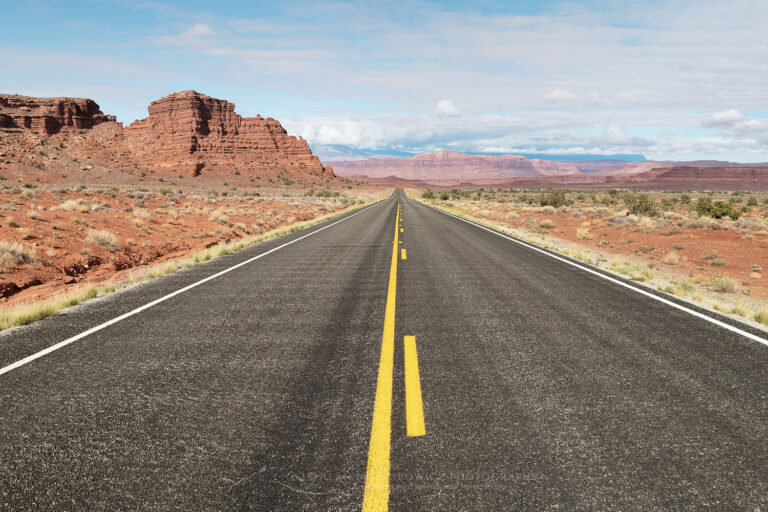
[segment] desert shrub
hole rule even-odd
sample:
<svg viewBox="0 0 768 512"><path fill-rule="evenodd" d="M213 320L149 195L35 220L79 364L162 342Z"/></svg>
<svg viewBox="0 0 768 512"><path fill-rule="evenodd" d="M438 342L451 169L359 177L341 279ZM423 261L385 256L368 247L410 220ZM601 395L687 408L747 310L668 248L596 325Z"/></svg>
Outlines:
<svg viewBox="0 0 768 512"><path fill-rule="evenodd" d="M690 204L691 200L691 197L687 194L681 194L680 198L680 203L686 205Z"/></svg>
<svg viewBox="0 0 768 512"><path fill-rule="evenodd" d="M554 228L555 224L552 220L548 219L544 219L540 221L539 225L544 228L549 229Z"/></svg>
<svg viewBox="0 0 768 512"><path fill-rule="evenodd" d="M0 260L3 264L3 266L13 266L20 263L24 263L33 260L33 253L24 247L21 243L17 242L0 241Z"/></svg>
<svg viewBox="0 0 768 512"><path fill-rule="evenodd" d="M217 209L212 212L209 217L209 220L223 225L228 225L228 218L221 209Z"/></svg>
<svg viewBox="0 0 768 512"><path fill-rule="evenodd" d="M646 194L628 194L623 198L630 214L647 216L652 217L658 215L659 212L655 201L651 197Z"/></svg>
<svg viewBox="0 0 768 512"><path fill-rule="evenodd" d="M557 189L553 189L541 194L538 199L540 206L550 206L556 208L569 205L571 204L566 197L567 190Z"/></svg>
<svg viewBox="0 0 768 512"><path fill-rule="evenodd" d="M755 196L751 196L748 200L747 202L747 206L758 206L758 201L756 197Z"/></svg>
<svg viewBox="0 0 768 512"><path fill-rule="evenodd" d="M447 201L450 197L449 193L446 191L442 191L440 194L440 200L445 201Z"/></svg>
<svg viewBox="0 0 768 512"><path fill-rule="evenodd" d="M556 213L557 210L552 206L549 205L541 207L540 212L546 214L552 215Z"/></svg>
<svg viewBox="0 0 768 512"><path fill-rule="evenodd" d="M67 211L73 211L75 210L84 213L90 211L91 207L90 203L85 200L81 198L76 200L68 200L61 204L56 209Z"/></svg>
<svg viewBox="0 0 768 512"><path fill-rule="evenodd" d="M110 251L116 251L121 249L120 243L115 235L108 231L104 230L99 230L91 229L87 231L85 241L92 244L98 245L105 248Z"/></svg>
<svg viewBox="0 0 768 512"><path fill-rule="evenodd" d="M729 276L723 276L712 279L712 285L715 291L723 293L728 293L733 292L736 288L736 281Z"/></svg>
<svg viewBox="0 0 768 512"><path fill-rule="evenodd" d="M727 216L734 220L738 219L742 213L739 210L735 209L732 203L723 201L713 201L703 198L698 200L695 209L696 213L700 216L705 216L712 217L716 219L720 219Z"/></svg>
<svg viewBox="0 0 768 512"><path fill-rule="evenodd" d="M664 255L662 260L663 262L671 265L675 265L687 262L687 258L685 255L681 255L677 250L672 250Z"/></svg>
<svg viewBox="0 0 768 512"><path fill-rule="evenodd" d="M435 199L435 195L433 191L429 189L422 193L422 198L427 199Z"/></svg>

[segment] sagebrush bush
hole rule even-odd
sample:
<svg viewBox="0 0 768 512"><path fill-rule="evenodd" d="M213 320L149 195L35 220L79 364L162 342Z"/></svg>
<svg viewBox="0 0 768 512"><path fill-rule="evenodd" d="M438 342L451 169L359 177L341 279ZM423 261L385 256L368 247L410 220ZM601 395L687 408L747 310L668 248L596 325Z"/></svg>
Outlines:
<svg viewBox="0 0 768 512"><path fill-rule="evenodd" d="M695 209L696 213L700 216L705 216L712 217L716 219L720 219L727 216L734 220L738 219L741 215L741 211L735 209L731 202L721 201L710 201L712 200L702 198L698 200Z"/></svg>
<svg viewBox="0 0 768 512"><path fill-rule="evenodd" d="M658 215L659 211L655 202L648 194L626 194L624 198L625 203L630 213L636 215L642 215L652 217Z"/></svg>
<svg viewBox="0 0 768 512"><path fill-rule="evenodd" d="M85 240L89 243L101 246L110 251L116 251L121 249L121 246L117 237L109 231L102 230L88 229Z"/></svg>
<svg viewBox="0 0 768 512"><path fill-rule="evenodd" d="M562 189L553 189L541 194L538 199L540 206L550 206L556 208L572 204L573 203L566 198L567 191Z"/></svg>
<svg viewBox="0 0 768 512"><path fill-rule="evenodd" d="M715 291L723 293L729 293L733 292L736 288L736 281L729 276L720 276L712 279L712 285Z"/></svg>
<svg viewBox="0 0 768 512"><path fill-rule="evenodd" d="M221 209L217 209L212 212L209 217L209 220L223 225L228 225L228 218Z"/></svg>
<svg viewBox="0 0 768 512"><path fill-rule="evenodd" d="M24 263L33 260L33 253L24 247L21 243L17 242L0 241L0 262L1 260L4 266L13 266L20 263Z"/></svg>
<svg viewBox="0 0 768 512"><path fill-rule="evenodd" d="M548 219L542 219L539 224L542 228L549 229L554 228L555 224L552 220Z"/></svg>

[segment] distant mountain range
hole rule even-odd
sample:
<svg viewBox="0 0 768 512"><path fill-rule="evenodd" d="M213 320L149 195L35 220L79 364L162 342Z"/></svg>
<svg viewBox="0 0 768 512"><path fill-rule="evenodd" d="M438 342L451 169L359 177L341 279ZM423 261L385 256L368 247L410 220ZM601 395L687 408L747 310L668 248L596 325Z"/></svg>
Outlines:
<svg viewBox="0 0 768 512"><path fill-rule="evenodd" d="M436 152L398 158L380 157L357 160L327 161L338 175L366 179L372 183L387 184L405 183L448 187L461 186L508 186L529 187L570 186L647 188L718 189L768 189L768 164L742 164L714 161L677 162L665 161L631 161L616 159L557 161L531 158L521 155L472 155L451 151L441 150Z"/></svg>
<svg viewBox="0 0 768 512"><path fill-rule="evenodd" d="M376 158L396 158L413 157L420 153L390 149L359 149L344 145L332 144L311 144L312 152L323 161L338 161L361 160ZM531 159L551 161L590 161L611 160L633 162L646 161L646 156L639 154L591 155L554 154L536 153L521 153L515 154ZM506 153L492 152L488 153L474 152L465 152L461 154L481 156L502 156Z"/></svg>

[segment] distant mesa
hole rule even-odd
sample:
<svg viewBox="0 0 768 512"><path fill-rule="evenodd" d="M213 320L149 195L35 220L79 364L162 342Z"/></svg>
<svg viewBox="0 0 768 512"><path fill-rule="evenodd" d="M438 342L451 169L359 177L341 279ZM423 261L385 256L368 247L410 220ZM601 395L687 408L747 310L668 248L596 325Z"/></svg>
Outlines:
<svg viewBox="0 0 768 512"><path fill-rule="evenodd" d="M439 151L402 158L375 158L363 160L334 162L334 166L340 175L365 175L371 178L382 178L393 176L409 180L469 180L511 178L515 177L578 174L579 170L576 166L565 163L534 159L532 160L520 155L471 155L449 150L439 150Z"/></svg>
<svg viewBox="0 0 768 512"><path fill-rule="evenodd" d="M768 189L768 164L738 164L712 161L676 162L601 160L554 161L528 158L520 155L470 155L452 151L440 151L401 158L386 157L331 162L339 175L367 180L373 184L406 185L412 182L441 187L558 187L680 189Z"/></svg>
<svg viewBox="0 0 768 512"><path fill-rule="evenodd" d="M75 161L85 153L112 166L130 169L140 167L151 169L159 176L169 174L189 176L262 175L281 175L286 176L313 175L320 178L335 177L332 167L323 165L313 153L304 139L290 136L278 121L272 118L244 117L237 114L233 103L188 90L171 94L153 102L148 106L149 116L124 128L113 116L103 114L94 100L79 98L36 98L6 94L0 95L0 134L6 134L0 144L13 144L13 134L32 134L42 136L57 136L61 144L68 141L81 152L77 155L70 155Z"/></svg>
<svg viewBox="0 0 768 512"><path fill-rule="evenodd" d="M15 95L0 94L0 129L7 131L17 131L28 130L41 135L52 135L58 133L63 129L71 129L77 132L90 129L103 122L115 122L115 117L110 115L104 115L94 101L90 99L61 97L57 98L37 98Z"/></svg>

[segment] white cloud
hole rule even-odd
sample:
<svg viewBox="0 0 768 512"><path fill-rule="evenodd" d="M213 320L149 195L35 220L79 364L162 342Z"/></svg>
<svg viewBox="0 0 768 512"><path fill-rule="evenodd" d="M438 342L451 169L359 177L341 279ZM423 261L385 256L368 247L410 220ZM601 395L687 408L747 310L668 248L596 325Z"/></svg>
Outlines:
<svg viewBox="0 0 768 512"><path fill-rule="evenodd" d="M180 35L184 37L196 37L212 35L215 33L209 26L201 23L196 23L182 32Z"/></svg>
<svg viewBox="0 0 768 512"><path fill-rule="evenodd" d="M617 126L613 125L606 128L605 132L603 134L602 138L604 142L610 145L627 145L630 143L630 139L624 130Z"/></svg>
<svg viewBox="0 0 768 512"><path fill-rule="evenodd" d="M746 116L738 110L733 109L717 112L709 116L701 125L709 128L718 128L723 135L738 135L763 130L767 127L762 123L752 118Z"/></svg>
<svg viewBox="0 0 768 512"><path fill-rule="evenodd" d="M461 111L460 111L452 101L448 100L440 100L436 105L434 112L436 116L445 118L446 117L458 117L462 115Z"/></svg>
<svg viewBox="0 0 768 512"><path fill-rule="evenodd" d="M216 34L214 30L208 25L201 23L196 23L176 34L150 37L148 40L151 44L163 46L196 46L206 41Z"/></svg>
<svg viewBox="0 0 768 512"><path fill-rule="evenodd" d="M547 100L558 101L566 101L575 100L579 97L577 95L567 90L558 88L550 91L545 97Z"/></svg>

